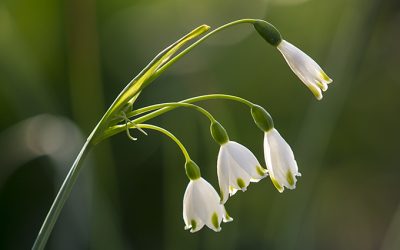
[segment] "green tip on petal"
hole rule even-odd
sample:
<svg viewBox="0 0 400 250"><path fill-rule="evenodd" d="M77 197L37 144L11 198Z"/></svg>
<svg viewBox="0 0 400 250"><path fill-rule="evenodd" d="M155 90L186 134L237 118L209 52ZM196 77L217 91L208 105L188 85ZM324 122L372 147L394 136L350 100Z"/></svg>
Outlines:
<svg viewBox="0 0 400 250"><path fill-rule="evenodd" d="M323 97L321 91L317 86L313 85L307 85L310 90L316 98L317 100L321 100Z"/></svg>
<svg viewBox="0 0 400 250"><path fill-rule="evenodd" d="M256 169L257 173L261 176L265 176L267 172L268 171L260 166L257 166Z"/></svg>
<svg viewBox="0 0 400 250"><path fill-rule="evenodd" d="M195 230L197 226L197 222L196 221L192 219L191 222L192 230Z"/></svg>
<svg viewBox="0 0 400 250"><path fill-rule="evenodd" d="M244 180L240 178L238 178L237 181L238 186L242 189L244 189L246 186Z"/></svg>
<svg viewBox="0 0 400 250"><path fill-rule="evenodd" d="M231 217L230 216L226 210L225 208L225 218L224 222L229 222L233 221L233 218Z"/></svg>
<svg viewBox="0 0 400 250"><path fill-rule="evenodd" d="M332 79L323 71L321 71L321 75L322 77L326 82L331 83L332 81Z"/></svg>
<svg viewBox="0 0 400 250"><path fill-rule="evenodd" d="M279 184L275 178L271 177L271 180L273 184L280 193L282 193L284 190L284 188Z"/></svg>
<svg viewBox="0 0 400 250"><path fill-rule="evenodd" d="M287 182L288 180L289 185L294 187L295 183L293 174L289 171L288 171L286 176Z"/></svg>
<svg viewBox="0 0 400 250"><path fill-rule="evenodd" d="M325 84L324 86L324 83L320 81L316 81L317 84L319 88L320 88L324 91L328 90L327 89L327 85Z"/></svg>
<svg viewBox="0 0 400 250"><path fill-rule="evenodd" d="M212 215L211 221L216 230L220 230L219 224L219 220L218 216L216 212L215 211Z"/></svg>

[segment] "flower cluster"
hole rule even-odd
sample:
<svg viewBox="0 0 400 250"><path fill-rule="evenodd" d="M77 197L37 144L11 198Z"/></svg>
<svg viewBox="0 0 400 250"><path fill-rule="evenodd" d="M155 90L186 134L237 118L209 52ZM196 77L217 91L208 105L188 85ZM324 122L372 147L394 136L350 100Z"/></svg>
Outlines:
<svg viewBox="0 0 400 250"><path fill-rule="evenodd" d="M190 232L195 232L201 229L205 225L217 232L221 230L220 225L221 221L228 222L233 219L227 214L224 205L230 196L233 196L238 190L245 191L251 182L257 182L269 175L272 182L279 192L283 192L285 187L290 189L294 189L296 185L296 176L300 176L295 158L291 148L274 127L272 119L268 112L258 105L253 105L251 109L252 117L256 124L264 133L264 156L267 169L263 168L253 153L246 147L234 141L230 140L226 131L221 124L215 121L211 125L210 129L213 138L220 146L217 163L217 173L220 190L220 197L210 184L200 176L200 172L196 164L192 162L186 164L186 171L190 181L184 195L183 206L183 217L186 225L184 229L191 229Z"/></svg>
<svg viewBox="0 0 400 250"><path fill-rule="evenodd" d="M274 127L273 120L267 111L258 105L250 104L251 112L254 122L264 133L264 154L266 170L260 163L252 152L244 146L234 141L230 140L227 133L220 123L213 121L210 128L212 136L220 146L217 162L217 172L220 191L220 198L212 186L198 174L195 179L191 179L184 196L183 207L183 216L187 229L191 229L191 232L196 232L206 225L215 231L219 231L221 221L227 222L233 220L227 215L224 205L230 197L234 195L238 190L245 191L251 182L257 182L269 175L274 186L279 192L283 192L285 187L289 189L295 189L298 176L301 176L291 147ZM298 77L311 91L318 100L322 100L322 91L326 91L332 81L315 61L299 49L287 41L283 40L278 30L268 22L258 20L252 24L258 33L269 43L279 50L291 69Z"/></svg>
<svg viewBox="0 0 400 250"><path fill-rule="evenodd" d="M229 198L235 194L238 190L245 191L251 182L258 182L269 175L273 184L279 192L283 192L285 187L289 189L295 189L297 181L296 177L300 176L295 158L291 148L275 128L272 118L265 109L242 98L235 96L220 94L213 94L194 97L178 102L156 104L141 108L135 109L133 105L143 90L173 64L212 35L226 28L245 23L251 23L262 38L279 50L291 69L312 92L318 100L322 100L322 91L326 91L332 81L315 61L299 49L282 38L278 30L271 24L263 20L255 19L242 19L231 22L213 30L203 37L199 38L211 28L205 24L196 28L163 50L137 75L132 79L117 97L95 127L74 162L54 201L37 237L33 249L43 249L50 233L80 171L80 165L90 146L95 145L116 134L126 130L129 139L136 140L130 133L130 129L136 129L146 134L143 129L151 129L162 133L173 139L180 148L186 159L185 169L187 176L190 180L185 192L183 202L183 217L185 224L185 229L195 232L206 226L217 232L221 230L220 223L233 221L226 211L224 206ZM207 117L211 123L210 129L212 137L220 146L217 162L217 172L220 194L215 190L211 184L201 177L200 168L191 159L185 147L172 133L165 129L146 122L177 107L186 107L195 109ZM206 110L192 103L209 99L227 99L240 102L248 106L254 121L264 134L264 155L266 168L263 167L252 152L244 146L234 141L230 140L224 127ZM198 39L185 49L181 48L194 39Z"/></svg>

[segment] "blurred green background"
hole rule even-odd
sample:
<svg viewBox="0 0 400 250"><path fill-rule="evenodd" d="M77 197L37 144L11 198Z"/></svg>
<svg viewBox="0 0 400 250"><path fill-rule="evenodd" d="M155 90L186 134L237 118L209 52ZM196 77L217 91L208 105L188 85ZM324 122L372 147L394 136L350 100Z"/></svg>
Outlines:
<svg viewBox="0 0 400 250"><path fill-rule="evenodd" d="M262 18L275 24L287 40L296 45L316 60L334 80L321 102L316 101L309 90L292 73L279 53L263 41L249 25L236 26L213 37L176 64L142 93L135 107L166 101L176 101L193 96L210 93L222 93L239 95L263 106L272 114L277 128L293 148L302 175L294 191L277 192L268 178L250 186L246 193L238 193L225 205L235 221L223 225L220 234L205 228L195 235L183 230L182 197L188 182L183 170L184 160L177 146L164 136L150 131L148 136L133 132L140 140L132 142L123 134L115 136L92 151L49 240L48 249L380 249L400 249L399 141L400 81L400 2L396 0L312 0L194 1L172 0L145 1L67 0L0 0L0 249L30 249L44 218L72 162L88 134L123 87L162 49L198 25L205 23L213 27L241 18ZM192 110L180 109L156 118L153 123L171 130L189 149L193 159L201 166L203 176L217 188L216 163L218 148L209 135L207 120ZM263 163L262 134L253 123L247 108L229 101L210 101L203 104L228 129L231 139L247 145Z"/></svg>

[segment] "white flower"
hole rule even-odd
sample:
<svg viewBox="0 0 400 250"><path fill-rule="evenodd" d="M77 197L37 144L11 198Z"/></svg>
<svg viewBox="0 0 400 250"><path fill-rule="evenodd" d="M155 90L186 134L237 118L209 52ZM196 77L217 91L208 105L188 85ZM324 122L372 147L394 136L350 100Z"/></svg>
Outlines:
<svg viewBox="0 0 400 250"><path fill-rule="evenodd" d="M226 143L221 145L218 157L217 166L217 171L220 189L221 191L221 201L224 205L228 198L228 192L232 197L238 189L245 191L250 182L257 182L268 174L267 173L266 169L262 168L259 162L249 149L233 141L229 141Z"/></svg>
<svg viewBox="0 0 400 250"><path fill-rule="evenodd" d="M288 64L292 70L300 79L312 92L317 99L320 100L323 98L321 90L325 92L328 88L328 84L332 82L332 81L315 61L306 54L296 47L290 43L284 40L283 39L277 47L277 48L282 54Z"/></svg>
<svg viewBox="0 0 400 250"><path fill-rule="evenodd" d="M268 172L273 183L279 192L283 192L284 188L294 189L296 185L296 176L302 176L298 171L298 167L292 151L290 147L275 128L265 132L264 143L264 154Z"/></svg>
<svg viewBox="0 0 400 250"><path fill-rule="evenodd" d="M207 181L202 178L197 178L199 179L191 180L186 189L183 201L183 216L186 230L190 229L190 232L196 232L206 225L211 229L217 232L221 230L220 224L222 220L229 223L232 219L227 213L224 207L220 202L220 197L216 191Z"/></svg>

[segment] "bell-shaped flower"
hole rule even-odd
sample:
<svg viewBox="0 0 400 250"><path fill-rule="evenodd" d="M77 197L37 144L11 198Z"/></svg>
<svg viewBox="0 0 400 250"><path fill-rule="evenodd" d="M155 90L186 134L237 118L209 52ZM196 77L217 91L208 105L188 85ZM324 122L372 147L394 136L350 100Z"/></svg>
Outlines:
<svg viewBox="0 0 400 250"><path fill-rule="evenodd" d="M250 182L257 182L267 176L267 170L263 168L251 151L242 145L233 141L229 141L221 145L217 162L217 171L220 189L221 191L221 203L224 205L228 198L228 192L230 196L235 194L237 190L245 191Z"/></svg>
<svg viewBox="0 0 400 250"><path fill-rule="evenodd" d="M322 100L322 91L326 91L328 88L328 84L332 82L332 81L316 62L306 54L302 51L290 43L284 40L283 40L278 44L277 48L282 54L288 64L292 70L300 79L311 91L318 100Z"/></svg>
<svg viewBox="0 0 400 250"><path fill-rule="evenodd" d="M220 198L216 190L207 181L200 177L194 180L191 180L188 185L185 192L183 202L183 216L186 230L190 229L190 232L196 232L206 225L211 229L217 232L221 231L221 221L228 222L232 220L227 213L224 207L220 202Z"/></svg>
<svg viewBox="0 0 400 250"><path fill-rule="evenodd" d="M296 176L302 176L298 171L298 167L292 150L290 147L275 128L273 128L266 132L265 131L264 144L264 154L268 172L273 183L279 192L283 192L284 188L294 189L296 185Z"/></svg>

